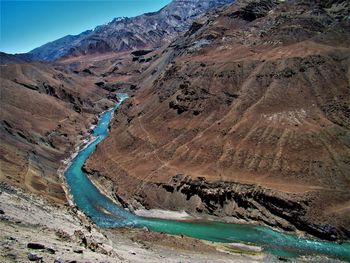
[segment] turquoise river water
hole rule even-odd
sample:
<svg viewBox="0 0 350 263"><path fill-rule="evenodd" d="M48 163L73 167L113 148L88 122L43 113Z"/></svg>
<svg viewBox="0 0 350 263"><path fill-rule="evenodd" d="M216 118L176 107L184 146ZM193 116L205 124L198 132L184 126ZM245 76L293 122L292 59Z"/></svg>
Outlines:
<svg viewBox="0 0 350 263"><path fill-rule="evenodd" d="M350 243L346 242L341 244L315 239L308 239L277 231L271 228L263 226L248 224L233 224L211 221L193 221L189 222L169 220L144 218L136 215L120 207L97 189L82 170L83 165L87 159L94 151L99 143L107 137L109 131L108 127L114 112L127 97L127 94L119 94L120 100L113 108L105 112L101 115L98 123L93 132L94 140L83 149L79 151L77 155L71 162L66 170L65 175L70 191L77 206L100 227L105 228L128 227L143 228L145 227L152 231L161 232L177 235L183 235L210 241L227 243L238 242L257 245L263 247L264 251L280 256L289 257L297 257L303 255L325 255L343 260L350 261Z"/></svg>

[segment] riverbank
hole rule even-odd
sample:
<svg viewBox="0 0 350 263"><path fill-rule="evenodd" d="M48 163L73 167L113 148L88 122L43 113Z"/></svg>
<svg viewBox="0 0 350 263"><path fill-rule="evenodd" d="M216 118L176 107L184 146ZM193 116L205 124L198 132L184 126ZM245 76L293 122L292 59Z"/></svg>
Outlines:
<svg viewBox="0 0 350 263"><path fill-rule="evenodd" d="M76 208L57 206L36 195L29 194L5 184L0 184L0 262L27 262L29 254L37 256L46 262L129 262L178 262L182 259L187 262L260 262L266 259L272 259L272 257L260 252L252 255L249 248L243 248L238 251L224 251L215 244L210 242L205 242L195 239L149 232L141 229L110 229L106 230L98 228Z"/></svg>
<svg viewBox="0 0 350 263"><path fill-rule="evenodd" d="M340 244L318 240L311 238L302 238L282 232L276 231L268 227L250 224L229 224L217 221L205 220L194 220L178 221L179 215L177 212L171 214L176 220L156 219L154 215L165 218L169 217L169 212L162 211L152 212L142 211L150 217L137 216L133 212L135 207L129 207L130 212L125 209L126 205L125 201L117 197L110 198L113 194L106 196L98 188L88 177L84 172L83 167L86 161L89 157L96 149L97 145L107 137L109 128L109 124L113 116L113 110L103 113L96 127L93 131L96 140L89 144L84 149L80 150L65 172L65 176L75 203L84 213L100 227L105 228L112 228L129 227L144 228L155 232L164 233L181 236L186 236L203 240L228 244L234 242L249 244L253 244L263 247L265 251L278 257L301 258L310 255L328 255L337 258L341 258L345 259L349 258L348 249L348 244ZM100 188L109 192L110 190L108 186ZM120 102L113 108L116 109L120 106ZM127 97L127 95L123 95L121 101ZM112 199L117 199L121 205L116 202ZM98 173L97 178L101 179Z"/></svg>
<svg viewBox="0 0 350 263"><path fill-rule="evenodd" d="M113 107L110 108L100 113L96 117L90 124L86 134L83 135L78 137L76 142L74 146L74 152L69 155L66 159L62 160L58 170L57 169L57 173L59 177L62 182L62 187L65 193L66 198L69 205L73 207L75 207L74 201L72 196L69 190L69 187L67 183L66 178L64 174L68 168L71 164L73 160L78 154L79 152L83 150L91 144L98 138L93 135L93 130L96 128L97 124L100 120L104 113L113 109Z"/></svg>
<svg viewBox="0 0 350 263"><path fill-rule="evenodd" d="M135 210L134 212L136 215L148 218L154 218L172 220L186 220L195 219L191 215L184 211L173 211L157 209L149 209L151 210L143 209L137 209L139 210Z"/></svg>

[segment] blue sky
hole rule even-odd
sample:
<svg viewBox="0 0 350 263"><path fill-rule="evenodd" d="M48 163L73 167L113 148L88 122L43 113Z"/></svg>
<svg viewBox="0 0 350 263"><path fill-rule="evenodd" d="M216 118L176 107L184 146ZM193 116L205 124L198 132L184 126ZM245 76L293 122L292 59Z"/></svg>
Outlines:
<svg viewBox="0 0 350 263"><path fill-rule="evenodd" d="M157 11L172 0L111 0L107 1L103 0L77 0L73 1L67 0L45 0L33 1L27 0L23 1L11 0L0 0L1 17L0 32L0 51L8 53L20 53L27 52L39 46L69 34L75 35L87 30L110 21L115 17L126 16L130 17L139 15L143 13Z"/></svg>

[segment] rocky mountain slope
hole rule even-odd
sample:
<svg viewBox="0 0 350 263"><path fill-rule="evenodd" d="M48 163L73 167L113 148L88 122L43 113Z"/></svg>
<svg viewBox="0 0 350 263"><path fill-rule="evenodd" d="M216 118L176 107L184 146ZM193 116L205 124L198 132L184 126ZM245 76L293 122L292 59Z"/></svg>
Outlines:
<svg viewBox="0 0 350 263"><path fill-rule="evenodd" d="M58 59L67 54L70 50L72 48L76 45L80 43L79 42L93 34L93 30L88 30L81 33L78 35L69 35L43 45L30 51L28 54L32 57L33 60L37 60L50 61Z"/></svg>
<svg viewBox="0 0 350 263"><path fill-rule="evenodd" d="M62 202L66 199L62 186L62 180L58 179L57 171L62 161L74 150L74 146L86 137L88 127L95 119L96 115L113 104L114 94L119 89L136 89L136 85L127 81L133 76L140 74L145 66L147 67L155 57L145 58L145 56L155 56L155 53L144 50L132 52L99 54L87 55L74 60L67 59L60 64L44 63L28 63L36 58L45 59L62 57L74 46L89 36L108 29L110 34L116 33L117 41L119 32L124 32L123 27L145 33L135 25L145 22L154 23L154 30L164 30L170 34L182 31L189 26L189 21L205 11L228 2L229 1L184 1L174 1L158 12L130 19L116 19L108 25L99 27L92 31L87 31L77 36L68 36L37 49L33 53L13 55L0 52L1 108L1 119L0 132L2 148L1 153L1 180L16 186L22 187L30 191L43 194L55 201ZM175 16L184 20L178 23L172 22ZM159 18L162 26L158 26Z"/></svg>
<svg viewBox="0 0 350 263"><path fill-rule="evenodd" d="M122 202L131 208L145 207L187 211L202 216L210 215L231 220L255 221L289 230L302 230L326 239L350 238L350 143L349 74L350 37L349 4L345 1L254 1L242 1L204 17L194 23L186 34L175 41L135 80L141 88L122 108L114 121L110 136L102 142L85 167L90 173Z"/></svg>
<svg viewBox="0 0 350 263"><path fill-rule="evenodd" d="M31 60L31 56L29 54L28 56L23 54L21 55L15 55L9 54L2 52L0 52L0 65L14 64L19 63L25 63L30 61Z"/></svg>
<svg viewBox="0 0 350 263"><path fill-rule="evenodd" d="M86 137L89 127L95 120L96 114L113 105L112 101L106 98L109 92L100 89L94 85L95 78L83 75L86 73L74 74L58 66L38 63L30 63L15 64L1 65L1 80L0 94L1 112L0 135L1 147L0 152L1 182L6 182L12 185L23 188L32 192L42 194L51 200L61 203L66 201L66 196L63 190L62 182L57 172L62 160L66 158L74 149L75 145Z"/></svg>
<svg viewBox="0 0 350 263"><path fill-rule="evenodd" d="M116 52L137 49L151 48L158 47L173 40L178 34L187 30L193 21L205 12L219 7L225 4L232 3L233 0L175 0L157 12L147 13L136 17L128 18L117 18L105 25L98 26L92 31L87 31L75 36L67 36L39 47L29 52L35 60L45 60L50 61L58 59L64 56L74 56L114 51Z"/></svg>
<svg viewBox="0 0 350 263"><path fill-rule="evenodd" d="M93 224L80 212L73 207L64 207L55 205L42 198L24 192L5 184L0 184L0 261L5 263L20 262L53 262L57 263L80 262L137 262L141 263L162 262L179 262L180 258L188 262L215 262L220 263L227 262L238 263L268 261L276 261L277 258L263 253L259 247L230 244L215 244L184 237L169 236L164 234L153 233L143 230L118 229L114 230L106 230L98 228Z"/></svg>

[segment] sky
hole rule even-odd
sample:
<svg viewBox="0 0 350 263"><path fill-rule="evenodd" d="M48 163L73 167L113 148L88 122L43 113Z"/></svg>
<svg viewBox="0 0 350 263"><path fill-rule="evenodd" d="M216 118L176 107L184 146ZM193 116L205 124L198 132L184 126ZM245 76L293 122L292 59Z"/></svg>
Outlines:
<svg viewBox="0 0 350 263"><path fill-rule="evenodd" d="M97 26L109 22L114 18L123 16L130 17L136 16L144 13L157 11L170 2L172 0L74 0L42 0L36 1L26 0L22 1L14 0L0 0L0 13L1 17L0 30L0 51L13 54L16 53L25 53L48 42L55 40L69 34L75 35L89 29L93 29Z"/></svg>

